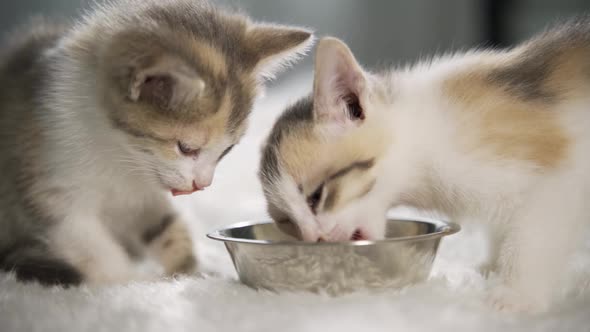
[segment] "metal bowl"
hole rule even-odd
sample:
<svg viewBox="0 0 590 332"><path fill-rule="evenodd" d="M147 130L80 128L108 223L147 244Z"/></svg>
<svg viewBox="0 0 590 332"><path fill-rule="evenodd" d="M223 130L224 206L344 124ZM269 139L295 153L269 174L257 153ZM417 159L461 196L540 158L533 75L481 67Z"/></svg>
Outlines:
<svg viewBox="0 0 590 332"><path fill-rule="evenodd" d="M249 222L236 224L209 234L208 238L223 241L232 259L240 279L245 284L257 289L266 289L276 291L299 291L322 292L335 295L366 289L395 289L428 279L441 238L458 232L461 228L456 224L427 219L413 220L389 219L387 225L386 239L377 241L323 242L317 243L301 242L280 231L272 222L253 223Z"/></svg>

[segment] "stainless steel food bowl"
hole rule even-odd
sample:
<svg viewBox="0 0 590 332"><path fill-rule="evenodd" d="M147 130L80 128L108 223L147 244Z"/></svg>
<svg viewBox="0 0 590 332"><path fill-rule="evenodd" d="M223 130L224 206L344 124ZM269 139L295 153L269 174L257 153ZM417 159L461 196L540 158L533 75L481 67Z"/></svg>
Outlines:
<svg viewBox="0 0 590 332"><path fill-rule="evenodd" d="M254 223L248 222L236 224L209 234L208 238L223 241L232 259L240 279L245 284L254 288L278 291L300 291L323 292L334 295L365 289L394 289L425 280L429 275L441 239L460 230L459 225L428 219L412 220L390 219L387 224L386 239L377 241L358 241L331 243L325 242L315 243L301 242L283 233L271 222Z"/></svg>

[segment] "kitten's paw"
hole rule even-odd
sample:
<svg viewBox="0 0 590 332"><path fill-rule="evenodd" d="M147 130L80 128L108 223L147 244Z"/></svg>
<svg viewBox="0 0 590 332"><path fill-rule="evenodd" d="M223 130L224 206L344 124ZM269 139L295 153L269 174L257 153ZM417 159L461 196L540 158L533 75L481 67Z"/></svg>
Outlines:
<svg viewBox="0 0 590 332"><path fill-rule="evenodd" d="M179 261L179 262L174 269L174 273L179 274L187 274L187 275L196 273L197 272L197 268L198 266L196 257L191 253L190 255L184 257L184 260Z"/></svg>
<svg viewBox="0 0 590 332"><path fill-rule="evenodd" d="M505 287L498 287L491 292L488 300L495 309L502 312L515 313L531 313L531 314L543 312L547 310L549 306L549 302L534 296L528 296L511 288Z"/></svg>
<svg viewBox="0 0 590 332"><path fill-rule="evenodd" d="M85 264L85 268L82 268L84 279L87 284L99 286L100 285L123 284L133 281L142 280L142 276L136 273L133 268L131 263L121 264L101 262L98 260L94 260L91 264Z"/></svg>
<svg viewBox="0 0 590 332"><path fill-rule="evenodd" d="M181 220L175 218L163 222L163 228L161 228L159 234L150 241L149 246L150 253L162 264L166 275L183 274L191 274L196 272L197 268L197 261L193 252L193 243L190 232L185 223Z"/></svg>
<svg viewBox="0 0 590 332"><path fill-rule="evenodd" d="M486 278L490 277L493 273L497 271L498 267L496 262L486 262L477 266L477 269L482 276Z"/></svg>

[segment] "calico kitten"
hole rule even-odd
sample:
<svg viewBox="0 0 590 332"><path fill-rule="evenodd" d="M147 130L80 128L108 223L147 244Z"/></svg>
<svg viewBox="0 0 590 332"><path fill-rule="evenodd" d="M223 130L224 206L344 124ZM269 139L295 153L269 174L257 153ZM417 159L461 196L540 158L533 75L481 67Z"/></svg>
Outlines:
<svg viewBox="0 0 590 332"><path fill-rule="evenodd" d="M483 50L432 59L408 68L371 74L361 68L346 45L337 39L325 38L318 45L313 96L304 99L289 108L276 123L264 148L260 174L270 214L282 229L300 236L304 241L346 241L352 239L378 239L383 237L386 211L395 206L408 205L445 214L453 221L477 220L494 226L490 267L495 267L504 282L491 296L499 307L517 310L546 308L562 274L568 255L581 239L581 229L587 225L590 209L586 203L590 186L590 21L583 19L551 30L513 49L503 51Z"/></svg>
<svg viewBox="0 0 590 332"><path fill-rule="evenodd" d="M263 80L294 60L310 46L312 34L304 29L255 23L240 15L222 12L201 0L130 0L112 2L96 7L77 23L69 26L59 26L36 20L26 29L14 34L0 57L0 168L0 264L3 270L15 271L20 279L61 284L122 282L143 277L134 267L135 258L150 256L160 261L167 275L195 270L192 240L183 221L177 217L166 195L190 194L211 185L215 166L243 136L252 105Z"/></svg>

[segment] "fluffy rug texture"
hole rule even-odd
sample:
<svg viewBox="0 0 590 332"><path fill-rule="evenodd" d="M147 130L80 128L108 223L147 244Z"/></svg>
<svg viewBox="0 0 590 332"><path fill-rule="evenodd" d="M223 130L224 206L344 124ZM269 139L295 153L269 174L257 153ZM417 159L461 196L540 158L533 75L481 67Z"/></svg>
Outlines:
<svg viewBox="0 0 590 332"><path fill-rule="evenodd" d="M566 298L546 314L531 315L501 313L491 310L486 299L496 279L482 277L475 268L486 256L485 231L475 226L464 227L462 232L443 241L429 281L403 289L376 294L358 293L339 297L311 294L278 294L250 289L238 281L230 259L223 246L204 237L207 232L229 223L266 218L264 202L256 176L260 145L276 117L286 105L306 93L311 85L308 74L291 79L272 90L257 103L249 133L235 150L220 166L213 187L205 192L173 200L192 225L197 241L196 248L203 268L209 276L184 278L106 287L48 288L16 282L11 275L0 275L0 331L281 331L547 331L590 331L590 246L579 252L572 263L567 284L559 286ZM414 213L408 209L398 213Z"/></svg>

